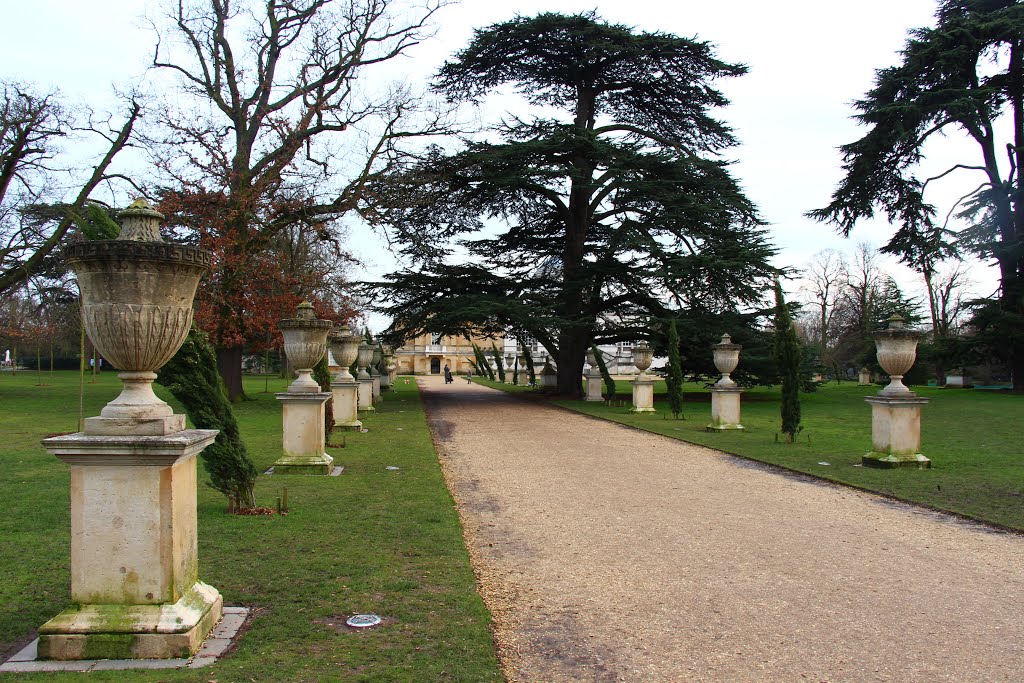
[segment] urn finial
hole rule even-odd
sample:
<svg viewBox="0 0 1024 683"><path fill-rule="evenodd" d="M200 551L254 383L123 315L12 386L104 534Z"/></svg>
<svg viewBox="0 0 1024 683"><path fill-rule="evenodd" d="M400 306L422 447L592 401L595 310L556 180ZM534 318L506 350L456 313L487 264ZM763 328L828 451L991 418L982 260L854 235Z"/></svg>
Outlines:
<svg viewBox="0 0 1024 683"><path fill-rule="evenodd" d="M160 232L160 225L166 216L161 213L145 198L138 198L128 207L118 214L122 226L117 239L127 241L154 242L163 242Z"/></svg>

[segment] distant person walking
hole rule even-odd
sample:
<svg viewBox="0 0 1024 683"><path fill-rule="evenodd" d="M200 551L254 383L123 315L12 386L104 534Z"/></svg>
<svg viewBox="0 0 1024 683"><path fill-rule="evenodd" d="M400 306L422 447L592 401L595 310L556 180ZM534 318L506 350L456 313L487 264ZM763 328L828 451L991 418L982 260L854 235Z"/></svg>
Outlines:
<svg viewBox="0 0 1024 683"><path fill-rule="evenodd" d="M466 375L467 383L472 383L472 376L473 374L472 369L467 369Z"/></svg>
<svg viewBox="0 0 1024 683"><path fill-rule="evenodd" d="M445 383L448 384L452 383L453 381L452 373L448 364L445 364L444 369L444 373Z"/></svg>

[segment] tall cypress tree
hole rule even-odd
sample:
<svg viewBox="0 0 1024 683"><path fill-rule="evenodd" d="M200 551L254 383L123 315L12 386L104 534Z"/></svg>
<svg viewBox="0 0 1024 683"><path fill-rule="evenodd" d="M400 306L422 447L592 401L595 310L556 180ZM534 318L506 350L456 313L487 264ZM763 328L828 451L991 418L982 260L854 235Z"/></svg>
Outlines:
<svg viewBox="0 0 1024 683"><path fill-rule="evenodd" d="M196 428L220 430L215 441L200 453L200 458L211 479L210 486L225 495L234 498L242 508L255 507L254 492L257 470L248 456L222 380L218 372L215 352L205 334L193 327L182 346L171 360L160 369L156 381L167 387L182 404Z"/></svg>
<svg viewBox="0 0 1024 683"><path fill-rule="evenodd" d="M503 359L495 344L492 344L492 355L495 361L495 365L497 370L498 379L501 383L505 383L506 379L505 369L503 363Z"/></svg>
<svg viewBox="0 0 1024 683"><path fill-rule="evenodd" d="M670 407L673 416L678 419L682 416L684 395L684 378L682 370L682 363L679 349L680 341L676 321L673 317L669 322L668 333L668 342L669 371L667 379Z"/></svg>
<svg viewBox="0 0 1024 683"><path fill-rule="evenodd" d="M595 345L592 348L599 371L601 373L605 386L608 400L614 400L616 397L616 387L614 379L611 376L603 357L602 351Z"/></svg>
<svg viewBox="0 0 1024 683"><path fill-rule="evenodd" d="M777 278L775 284L775 356L781 381L781 430L786 436L786 443L792 443L796 435L801 429L801 409L799 396L801 360L801 348L790 312L785 303L781 284Z"/></svg>

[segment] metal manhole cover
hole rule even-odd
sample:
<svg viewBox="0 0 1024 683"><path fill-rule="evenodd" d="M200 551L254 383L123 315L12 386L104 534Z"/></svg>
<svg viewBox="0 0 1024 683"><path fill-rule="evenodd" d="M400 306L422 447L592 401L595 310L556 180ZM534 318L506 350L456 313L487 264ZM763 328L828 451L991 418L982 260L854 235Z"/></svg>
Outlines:
<svg viewBox="0 0 1024 683"><path fill-rule="evenodd" d="M354 628L366 628L378 625L383 620L378 615L372 614L357 614L349 618L346 622L347 625Z"/></svg>

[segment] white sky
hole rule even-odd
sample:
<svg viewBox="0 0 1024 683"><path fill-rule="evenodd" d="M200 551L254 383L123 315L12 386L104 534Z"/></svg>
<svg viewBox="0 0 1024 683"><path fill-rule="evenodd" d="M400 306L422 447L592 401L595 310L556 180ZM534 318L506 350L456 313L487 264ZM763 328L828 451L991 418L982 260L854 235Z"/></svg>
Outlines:
<svg viewBox="0 0 1024 683"><path fill-rule="evenodd" d="M803 212L826 205L841 175L837 147L864 134L851 119L850 103L870 89L875 69L895 64L909 28L932 25L935 0L861 0L852 4L812 0L735 0L731 2L634 0L465 0L439 13L437 37L417 47L400 67L412 83L424 81L452 52L466 45L474 28L541 11L575 12L595 9L608 21L708 40L717 46L720 59L748 64L750 74L721 84L733 104L718 114L733 126L742 144L727 155L738 162L732 169L770 226L773 241L780 250L777 265L801 266L816 252L828 247L852 252L855 242L866 241L880 247L894 230L882 221L858 226L848 241L836 235L827 227L804 218ZM16 78L59 89L71 100L109 107L111 89L142 77L155 40L141 19L147 6L159 7L160 3L125 0L0 0L4 19L0 27L0 78ZM370 277L393 269L393 263L369 231L357 228L352 234L353 251L370 263ZM958 158L975 159L976 152L965 143L947 138L929 152L929 164L941 171ZM940 185L929 198L942 209L976 184L965 178ZM995 289L996 273L979 264L971 270L980 295ZM914 274L891 263L889 268L909 292L919 289Z"/></svg>

